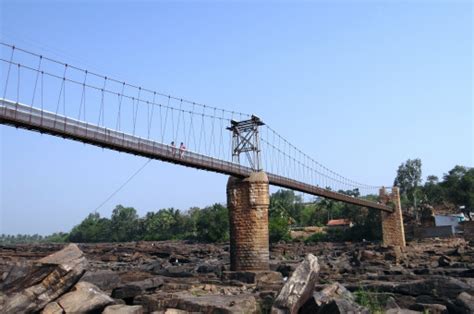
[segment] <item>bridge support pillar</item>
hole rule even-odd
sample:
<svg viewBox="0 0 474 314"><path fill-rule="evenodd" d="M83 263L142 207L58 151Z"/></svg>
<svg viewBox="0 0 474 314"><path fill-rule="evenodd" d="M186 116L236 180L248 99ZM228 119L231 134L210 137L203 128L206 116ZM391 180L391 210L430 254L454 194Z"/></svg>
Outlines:
<svg viewBox="0 0 474 314"><path fill-rule="evenodd" d="M231 271L261 271L269 269L269 244L268 221L269 195L269 182L266 173L262 172L254 172L248 177L243 179L234 177L230 177L227 184L227 200L229 212L230 230L230 249Z"/></svg>
<svg viewBox="0 0 474 314"><path fill-rule="evenodd" d="M392 203L394 210L392 213L382 211L381 215L382 219L382 224L383 244L387 245L404 247L406 246L404 229L400 198L399 189L398 187L393 187L391 193L387 193L385 189L383 188L380 189L379 194L380 199L384 204Z"/></svg>

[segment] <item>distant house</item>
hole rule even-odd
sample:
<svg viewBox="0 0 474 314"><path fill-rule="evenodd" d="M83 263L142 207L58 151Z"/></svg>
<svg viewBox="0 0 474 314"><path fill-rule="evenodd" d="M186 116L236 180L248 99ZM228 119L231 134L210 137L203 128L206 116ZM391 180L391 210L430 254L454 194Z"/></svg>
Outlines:
<svg viewBox="0 0 474 314"><path fill-rule="evenodd" d="M353 226L353 223L348 219L331 219L333 220L329 220L326 226L329 228L334 229L345 229L349 228Z"/></svg>

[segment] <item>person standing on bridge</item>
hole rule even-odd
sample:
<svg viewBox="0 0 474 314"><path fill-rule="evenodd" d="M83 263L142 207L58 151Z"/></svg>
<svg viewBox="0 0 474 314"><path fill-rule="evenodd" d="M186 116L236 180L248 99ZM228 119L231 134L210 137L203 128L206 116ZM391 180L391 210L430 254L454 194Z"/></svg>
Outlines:
<svg viewBox="0 0 474 314"><path fill-rule="evenodd" d="M186 152L186 147L183 142L181 142L180 146L179 150L180 148L180 158L183 158L184 156L185 150Z"/></svg>
<svg viewBox="0 0 474 314"><path fill-rule="evenodd" d="M173 156L176 155L176 148L175 143L173 140L170 145L171 147L171 152Z"/></svg>

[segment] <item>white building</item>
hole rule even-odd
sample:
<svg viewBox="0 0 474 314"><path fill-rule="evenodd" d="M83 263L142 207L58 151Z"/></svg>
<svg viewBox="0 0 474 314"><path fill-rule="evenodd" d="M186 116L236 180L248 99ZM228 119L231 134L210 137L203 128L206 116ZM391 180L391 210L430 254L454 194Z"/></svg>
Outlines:
<svg viewBox="0 0 474 314"><path fill-rule="evenodd" d="M453 234L459 232L459 222L466 220L465 216L462 214L454 214L452 215L435 215L435 225L438 226L451 226Z"/></svg>

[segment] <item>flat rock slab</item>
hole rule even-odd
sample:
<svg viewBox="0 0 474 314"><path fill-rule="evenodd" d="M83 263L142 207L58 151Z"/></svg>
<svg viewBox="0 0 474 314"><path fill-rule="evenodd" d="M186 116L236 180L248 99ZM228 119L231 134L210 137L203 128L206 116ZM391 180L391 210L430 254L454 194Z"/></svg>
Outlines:
<svg viewBox="0 0 474 314"><path fill-rule="evenodd" d="M143 307L139 305L130 306L128 305L124 305L118 304L120 305L110 305L106 307L102 313L105 314L142 314L143 312Z"/></svg>
<svg viewBox="0 0 474 314"><path fill-rule="evenodd" d="M35 262L26 275L14 279L1 289L7 294L7 299L0 312L13 313L26 313L37 312L43 309L47 304L56 299L70 289L76 283L86 270L87 262L81 250L74 244L70 244L63 249L43 258Z"/></svg>
<svg viewBox="0 0 474 314"><path fill-rule="evenodd" d="M130 282L120 286L113 290L112 297L118 299L125 299L132 298L136 296L146 292L147 290L151 290L159 287L163 285L164 281L161 277L155 277L140 281Z"/></svg>
<svg viewBox="0 0 474 314"><path fill-rule="evenodd" d="M356 284L346 285L347 289L356 291L362 284L366 290L372 290L380 292L386 292L412 296L427 295L432 295L433 291L436 291L437 295L442 298L447 298L454 299L462 292L474 293L474 287L468 283L452 277L435 275L424 279L420 279L401 282L379 281L362 281Z"/></svg>
<svg viewBox="0 0 474 314"><path fill-rule="evenodd" d="M115 303L115 301L107 295L100 290L99 288L92 284L87 282L78 282L74 287L72 291L65 294L58 299L57 302L63 309L67 313L82 313L94 311L98 311L104 309L108 305Z"/></svg>
<svg viewBox="0 0 474 314"><path fill-rule="evenodd" d="M267 283L282 282L283 279L281 273L274 271L223 271L221 280L226 281L239 281L243 283L254 284L258 284L259 282L264 283L269 282Z"/></svg>
<svg viewBox="0 0 474 314"><path fill-rule="evenodd" d="M143 306L145 312L164 311L171 309L183 310L188 312L211 313L258 313L258 307L257 302L254 296L249 294L231 295L220 295L210 294L199 296L193 295L187 292L167 293L160 292L150 295L140 295L134 299L134 303Z"/></svg>
<svg viewBox="0 0 474 314"><path fill-rule="evenodd" d="M110 291L112 290L121 284L121 279L117 272L109 270L98 270L96 271L87 271L83 276L80 281L85 281L91 283L95 285L100 289L104 291Z"/></svg>

